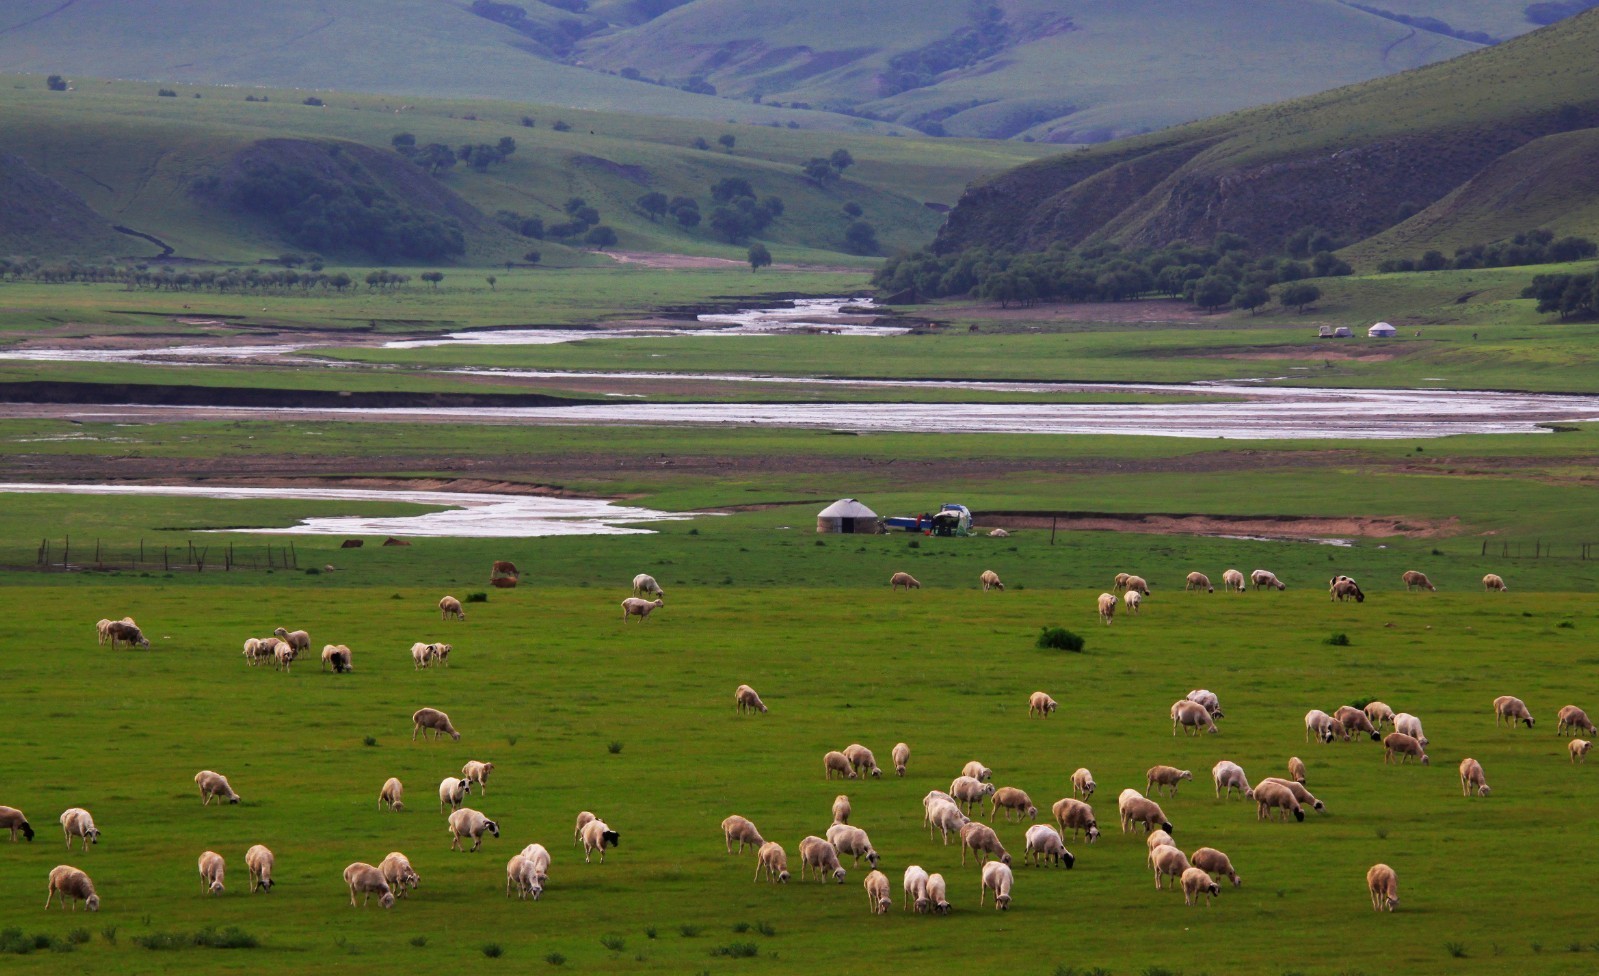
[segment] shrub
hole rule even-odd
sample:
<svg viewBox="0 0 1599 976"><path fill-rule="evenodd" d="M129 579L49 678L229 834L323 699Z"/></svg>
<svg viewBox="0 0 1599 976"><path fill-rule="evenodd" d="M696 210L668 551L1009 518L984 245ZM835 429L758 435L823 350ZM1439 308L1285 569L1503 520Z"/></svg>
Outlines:
<svg viewBox="0 0 1599 976"><path fill-rule="evenodd" d="M653 940L657 938L658 931L655 925L649 925L644 930L647 939Z"/></svg>
<svg viewBox="0 0 1599 976"><path fill-rule="evenodd" d="M307 106L316 107L321 107L325 104L322 99L315 96L310 96L303 100L302 104Z"/></svg>
<svg viewBox="0 0 1599 976"><path fill-rule="evenodd" d="M752 958L757 956L759 952L758 947L755 943L743 942L720 946L710 951L713 957L746 958Z"/></svg>
<svg viewBox="0 0 1599 976"><path fill-rule="evenodd" d="M224 949L249 949L258 947L259 943L257 938L235 926L230 926L219 933L213 928L208 926L193 936L192 941L195 946Z"/></svg>
<svg viewBox="0 0 1599 976"><path fill-rule="evenodd" d="M468 603L484 603L488 602L488 596L486 592L474 592L468 594L463 602Z"/></svg>
<svg viewBox="0 0 1599 976"><path fill-rule="evenodd" d="M91 934L87 929L81 928L77 928L70 931L67 936L67 940L73 944L84 944L89 942L91 938Z"/></svg>
<svg viewBox="0 0 1599 976"><path fill-rule="evenodd" d="M679 926L680 935L685 938L690 938L697 937L701 931L701 926L686 924Z"/></svg>
<svg viewBox="0 0 1599 976"><path fill-rule="evenodd" d="M483 945L481 950L484 955L489 958L499 958L503 953L502 947L496 943L491 943Z"/></svg>
<svg viewBox="0 0 1599 976"><path fill-rule="evenodd" d="M608 744L608 749L609 753L615 755L620 753L623 748L623 743L618 740L614 740Z"/></svg>
<svg viewBox="0 0 1599 976"><path fill-rule="evenodd" d="M618 936L611 935L600 938L600 943L607 949L613 952L621 952L625 947L625 940Z"/></svg>
<svg viewBox="0 0 1599 976"><path fill-rule="evenodd" d="M552 952L545 956L546 962L553 966L562 966L566 961L566 957L558 952Z"/></svg>
<svg viewBox="0 0 1599 976"><path fill-rule="evenodd" d="M1346 633L1342 632L1334 632L1324 639L1323 643L1327 645L1343 647L1350 646L1351 642Z"/></svg>
<svg viewBox="0 0 1599 976"><path fill-rule="evenodd" d="M1452 941L1444 943L1444 947L1451 957L1458 958L1463 958L1467 955L1465 947L1462 943Z"/></svg>
<svg viewBox="0 0 1599 976"><path fill-rule="evenodd" d="M117 927L113 925L102 928L101 935L103 940L110 945L117 945Z"/></svg>
<svg viewBox="0 0 1599 976"><path fill-rule="evenodd" d="M1036 641L1036 647L1043 649L1051 649L1062 650L1081 653L1084 646L1084 639L1079 635L1060 627L1043 627Z"/></svg>
<svg viewBox="0 0 1599 976"><path fill-rule="evenodd" d="M422 948L426 946L428 942L428 937L425 935L418 935L409 940L412 946L418 948Z"/></svg>
<svg viewBox="0 0 1599 976"><path fill-rule="evenodd" d="M378 744L376 738L370 735L369 735L363 737L363 745L370 747L374 747Z"/></svg>
<svg viewBox="0 0 1599 976"><path fill-rule="evenodd" d="M736 922L732 927L732 931L736 934L742 934L748 932L751 927L749 922Z"/></svg>
<svg viewBox="0 0 1599 976"><path fill-rule="evenodd" d="M762 921L756 923L755 930L763 936L771 937L776 935L776 928L770 923Z"/></svg>

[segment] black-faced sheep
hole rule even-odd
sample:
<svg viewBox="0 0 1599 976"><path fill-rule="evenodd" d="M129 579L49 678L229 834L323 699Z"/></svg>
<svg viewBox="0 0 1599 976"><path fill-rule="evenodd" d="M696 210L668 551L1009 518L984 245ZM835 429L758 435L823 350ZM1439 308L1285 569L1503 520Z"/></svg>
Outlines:
<svg viewBox="0 0 1599 976"><path fill-rule="evenodd" d="M1304 813L1301 805L1290 788L1279 782L1263 781L1256 786L1255 797L1257 804L1257 819L1273 819L1275 811L1280 811L1284 820L1290 812L1297 821L1304 821Z"/></svg>
<svg viewBox="0 0 1599 976"><path fill-rule="evenodd" d="M1269 783L1276 784L1287 788L1302 806L1308 806L1319 813L1325 813L1325 805L1302 784L1295 781L1278 777L1269 777L1262 780L1262 784Z"/></svg>
<svg viewBox="0 0 1599 976"><path fill-rule="evenodd" d="M500 836L498 824L473 808L461 807L449 815L448 828L452 836L451 850L461 851L461 839L468 836L474 841L470 851L475 852L480 850L484 833L490 834L496 838Z"/></svg>
<svg viewBox="0 0 1599 976"><path fill-rule="evenodd" d="M447 806L451 811L459 810L464 802L464 798L471 793L471 782L455 777L446 777L441 780L438 789L440 804L440 811L442 814Z"/></svg>
<svg viewBox="0 0 1599 976"><path fill-rule="evenodd" d="M7 806L0 806L0 829L7 830L13 843L17 842L19 833L30 843L34 838L35 832L23 812L18 809Z"/></svg>
<svg viewBox="0 0 1599 976"><path fill-rule="evenodd" d="M1348 732L1341 723L1320 709L1310 709L1304 717L1305 741L1315 740L1324 743L1330 743L1337 739L1349 740Z"/></svg>
<svg viewBox="0 0 1599 976"><path fill-rule="evenodd" d="M1504 695L1497 697L1494 701L1494 709L1496 717L1496 727L1502 722L1514 728L1517 722L1523 723L1526 727L1531 728L1535 722L1523 701L1513 696Z"/></svg>
<svg viewBox="0 0 1599 976"><path fill-rule="evenodd" d="M605 849L609 847L614 848L619 846L619 832L611 829L603 820L595 819L584 825L580 832L586 863L590 862L590 853L598 852L601 864L605 863Z"/></svg>
<svg viewBox="0 0 1599 976"><path fill-rule="evenodd" d="M993 829L987 825L973 820L962 828L960 834L962 845L962 866L966 863L965 859L967 850L971 850L977 858L977 863L982 864L990 855L998 858L1007 865L1011 863L1011 858Z"/></svg>
<svg viewBox="0 0 1599 976"><path fill-rule="evenodd" d="M1368 716L1362 709L1349 705L1339 706L1332 718L1345 729L1347 735L1351 735L1355 732L1366 733L1372 741L1380 741L1381 735L1376 729Z"/></svg>
<svg viewBox="0 0 1599 976"><path fill-rule="evenodd" d="M1191 866L1184 871L1179 880L1184 894L1185 904L1191 906L1197 904L1200 897L1204 897L1207 907L1213 898L1219 895L1220 887L1205 870Z"/></svg>
<svg viewBox="0 0 1599 976"><path fill-rule="evenodd" d="M1060 833L1053 827L1046 824L1036 824L1028 828L1025 837L1024 864L1028 856L1032 857L1034 867L1041 866L1041 858L1048 858L1053 864L1072 869L1076 858L1066 848Z"/></svg>
<svg viewBox="0 0 1599 976"><path fill-rule="evenodd" d="M1214 588L1207 576L1198 572L1190 572L1186 578L1185 590L1194 591L1203 590L1208 593L1214 593Z"/></svg>
<svg viewBox="0 0 1599 976"><path fill-rule="evenodd" d="M322 667L325 672L330 668L335 673L343 673L353 671L352 652L348 646L340 644L341 645L325 645L322 651L321 658Z"/></svg>
<svg viewBox="0 0 1599 976"><path fill-rule="evenodd" d="M1118 799L1118 805L1123 832L1127 833L1137 824L1143 824L1147 834L1158 828L1174 834L1175 830L1158 803L1143 796L1135 789L1128 788L1123 790Z"/></svg>
<svg viewBox="0 0 1599 976"><path fill-rule="evenodd" d="M1225 590L1243 594L1246 590L1245 580L1242 573L1235 569L1226 569L1223 574L1222 578Z"/></svg>
<svg viewBox="0 0 1599 976"><path fill-rule="evenodd" d="M1074 795L1080 796L1085 800L1091 797L1097 787L1095 783L1091 772L1086 768L1080 767L1072 773L1072 780Z"/></svg>
<svg viewBox="0 0 1599 976"><path fill-rule="evenodd" d="M928 876L927 883L927 896L933 911L941 915L948 915L951 907L947 897L947 887L944 877L939 873L933 873Z"/></svg>
<svg viewBox="0 0 1599 976"><path fill-rule="evenodd" d="M863 778L869 775L874 778L880 778L882 773L871 750L858 743L852 743L843 750L853 769L859 777Z"/></svg>
<svg viewBox="0 0 1599 976"><path fill-rule="evenodd" d="M1070 828L1074 840L1081 831L1089 844L1097 840L1100 834L1092 807L1088 804L1073 797L1059 799L1052 807L1052 814L1063 835Z"/></svg>
<svg viewBox="0 0 1599 976"><path fill-rule="evenodd" d="M865 830L845 824L834 823L828 827L826 837L839 853L840 857L849 856L853 858L853 866L858 867L861 859L865 858L871 867L876 868L881 857L871 843L869 836Z"/></svg>

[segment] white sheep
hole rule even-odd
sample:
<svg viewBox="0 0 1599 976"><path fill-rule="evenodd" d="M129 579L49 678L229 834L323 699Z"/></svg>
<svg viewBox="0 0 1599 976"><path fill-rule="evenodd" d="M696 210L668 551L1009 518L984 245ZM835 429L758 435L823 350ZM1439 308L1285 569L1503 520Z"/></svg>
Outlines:
<svg viewBox="0 0 1599 976"><path fill-rule="evenodd" d="M754 712L766 714L769 710L757 692L750 686L746 684L740 684L735 692L735 709L737 713Z"/></svg>
<svg viewBox="0 0 1599 976"><path fill-rule="evenodd" d="M1262 783L1272 783L1287 788L1301 805L1310 807L1319 813L1325 812L1325 805L1306 788L1303 783L1279 777L1267 777Z"/></svg>
<svg viewBox="0 0 1599 976"><path fill-rule="evenodd" d="M834 823L848 824L852 810L851 803L847 795L841 794L836 796L832 806L832 815Z"/></svg>
<svg viewBox="0 0 1599 976"><path fill-rule="evenodd" d="M619 832L612 830L604 820L594 819L583 826L580 833L586 863L590 862L590 853L598 851L601 864L605 863L605 847L619 847Z"/></svg>
<svg viewBox="0 0 1599 976"><path fill-rule="evenodd" d="M1304 821L1304 813L1301 805L1290 788L1282 782L1263 781L1256 786L1255 795L1257 806L1257 819L1272 819L1275 811L1280 811L1284 820L1290 812L1298 822Z"/></svg>
<svg viewBox="0 0 1599 976"><path fill-rule="evenodd" d="M863 885L869 906L873 914L887 914L892 904L890 881L881 871L873 870L863 880Z"/></svg>
<svg viewBox="0 0 1599 976"><path fill-rule="evenodd" d="M977 760L970 760L963 767L961 775L971 777L983 782L988 781L992 775L992 770Z"/></svg>
<svg viewBox="0 0 1599 976"><path fill-rule="evenodd" d="M1233 790L1238 789L1243 799L1250 800L1254 799L1254 792L1242 767L1230 760L1222 760L1213 765L1212 774L1217 799L1222 798L1224 789L1226 798L1230 799Z"/></svg>
<svg viewBox="0 0 1599 976"><path fill-rule="evenodd" d="M911 910L918 914L925 914L933 908L927 893L928 873L920 865L910 865L905 870L903 878L903 893L902 910Z"/></svg>
<svg viewBox="0 0 1599 976"><path fill-rule="evenodd" d="M775 841L768 841L761 846L757 853L757 865L755 880L759 880L764 872L769 883L787 883L790 878L785 849Z"/></svg>
<svg viewBox="0 0 1599 976"><path fill-rule="evenodd" d="M621 602L622 611L621 618L625 624L629 616L637 616L642 624L655 609L664 605L664 601L658 599L651 601L630 597Z"/></svg>
<svg viewBox="0 0 1599 976"><path fill-rule="evenodd" d="M1062 834L1070 828L1074 840L1080 831L1083 833L1088 843L1094 843L1100 835L1093 809L1090 805L1073 797L1064 797L1052 805L1052 814Z"/></svg>
<svg viewBox="0 0 1599 976"><path fill-rule="evenodd" d="M905 776L911 753L910 747L905 742L897 742L891 752L891 757L897 776L901 777Z"/></svg>
<svg viewBox="0 0 1599 976"><path fill-rule="evenodd" d="M1008 858L1003 862L989 862L983 866L980 893L980 907L982 907L988 891L994 891L996 910L1007 910L1012 899L1011 893L1014 881Z"/></svg>
<svg viewBox="0 0 1599 976"><path fill-rule="evenodd" d="M1485 591L1494 592L1507 592L1508 588L1504 581L1499 575L1493 574L1488 574L1483 577L1483 583Z"/></svg>
<svg viewBox="0 0 1599 976"><path fill-rule="evenodd" d="M1207 689L1194 689L1187 694L1186 699L1204 706L1214 719L1220 719L1225 717L1217 695Z"/></svg>
<svg viewBox="0 0 1599 976"><path fill-rule="evenodd" d="M826 839L810 835L802 839L798 848L801 859L803 881L808 870L814 871L818 882L825 882L824 872L839 884L843 884L846 874L845 869L840 865L836 849Z"/></svg>
<svg viewBox="0 0 1599 976"><path fill-rule="evenodd" d="M1408 762L1410 758L1417 758L1422 766L1430 765L1430 760L1423 750L1423 744L1413 736L1400 732L1394 732L1385 737L1383 741L1385 749L1385 764L1389 763L1394 755L1400 756L1400 765Z"/></svg>
<svg viewBox="0 0 1599 976"><path fill-rule="evenodd" d="M1415 589L1425 589L1436 593L1436 587L1431 583L1426 574L1418 571L1411 570L1402 573L1402 579L1408 591Z"/></svg>
<svg viewBox="0 0 1599 976"><path fill-rule="evenodd" d="M451 811L460 810L466 796L471 794L471 782L455 777L444 777L440 782L438 789L441 814L448 806Z"/></svg>
<svg viewBox="0 0 1599 976"><path fill-rule="evenodd" d="M298 657L298 650L286 642L279 641L274 647L274 663L277 670L289 672L293 661Z"/></svg>
<svg viewBox="0 0 1599 976"><path fill-rule="evenodd" d="M977 778L963 775L952 781L949 793L967 814L971 813L973 804L977 805L980 813L982 801L995 792L994 784L981 782Z"/></svg>
<svg viewBox="0 0 1599 976"><path fill-rule="evenodd" d="M766 843L753 822L743 816L734 814L729 816L723 820L721 826L728 854L734 853L733 844L736 840L738 844L737 853L741 854L747 843L753 850L757 850Z"/></svg>
<svg viewBox="0 0 1599 976"><path fill-rule="evenodd" d="M1184 871L1179 879L1186 905L1194 906L1202 895L1208 906L1213 898L1220 894L1219 884L1214 881L1209 873L1197 867L1191 866Z"/></svg>
<svg viewBox="0 0 1599 976"><path fill-rule="evenodd" d="M984 591L988 591L993 588L1003 592L1005 587L997 573L991 570L984 570L980 576L980 582Z"/></svg>
<svg viewBox="0 0 1599 976"><path fill-rule="evenodd" d="M435 656L437 645L433 643L416 642L412 644L411 652L414 670L426 669L430 666Z"/></svg>
<svg viewBox="0 0 1599 976"><path fill-rule="evenodd" d="M46 909L50 907L51 901L59 894L64 908L71 902L72 910L76 911L78 900L83 901L87 911L97 912L100 906L100 900L92 881L86 873L77 868L67 865L59 865L50 871L48 882Z"/></svg>
<svg viewBox="0 0 1599 976"><path fill-rule="evenodd" d="M203 889L213 895L223 894L224 886L225 863L222 856L213 851L207 850L198 857L198 869Z"/></svg>
<svg viewBox="0 0 1599 976"><path fill-rule="evenodd" d="M1364 706L1363 710L1376 729L1381 730L1385 723L1392 727L1396 717L1394 711L1387 705L1380 701L1371 701Z"/></svg>
<svg viewBox="0 0 1599 976"><path fill-rule="evenodd" d="M321 655L322 670L326 671L330 669L336 673L353 672L352 653L348 646L340 644L334 645L324 645Z"/></svg>
<svg viewBox="0 0 1599 976"><path fill-rule="evenodd" d="M1041 858L1049 858L1052 863L1072 869L1076 858L1065 847L1061 834L1053 827L1046 824L1036 824L1028 828L1025 837L1024 864L1027 856L1031 856L1035 867L1041 866Z"/></svg>
<svg viewBox="0 0 1599 976"><path fill-rule="evenodd" d="M440 599L438 605L441 615L441 620L449 620L453 615L457 620L465 622L466 617L460 600L449 594Z"/></svg>
<svg viewBox="0 0 1599 976"><path fill-rule="evenodd" d="M273 658L272 645L267 644L266 639L251 637L245 640L243 644L243 654L249 667L255 667L264 662ZM271 638L272 644L275 645L277 639Z"/></svg>
<svg viewBox="0 0 1599 976"><path fill-rule="evenodd" d="M1146 773L1146 785L1145 796L1152 787L1157 795L1161 795L1161 787L1169 788L1169 795L1175 797L1179 786L1182 781L1192 781L1192 773L1188 770L1183 770L1165 765L1157 765L1150 768Z"/></svg>
<svg viewBox="0 0 1599 976"><path fill-rule="evenodd" d="M1235 871L1227 855L1221 851L1208 847L1200 847L1190 857L1191 865L1204 871L1211 875L1223 875L1229 878L1235 888L1242 885L1241 879Z"/></svg>
<svg viewBox="0 0 1599 976"><path fill-rule="evenodd" d="M924 822L930 827L930 837L933 830L937 830L942 834L943 842L947 847L951 833L958 837L960 830L972 820L953 803L940 800L925 806Z"/></svg>
<svg viewBox="0 0 1599 976"><path fill-rule="evenodd" d="M442 733L448 735L455 741L459 741L461 737L459 732L455 730L447 714L431 707L424 707L413 713L413 734L412 741L416 740L418 733L422 734L425 740L428 729L433 732L433 741L437 742Z"/></svg>
<svg viewBox="0 0 1599 976"><path fill-rule="evenodd" d="M309 634L303 630L289 631L282 626L274 629L274 635L291 646L298 653L309 653L311 645Z"/></svg>
<svg viewBox="0 0 1599 976"><path fill-rule="evenodd" d="M59 818L63 831L67 849L71 850L74 836L82 839L82 850L86 852L91 843L97 844L101 834L89 812L82 808L73 807L64 811Z"/></svg>
<svg viewBox="0 0 1599 976"><path fill-rule="evenodd" d="M464 837L470 837L474 842L471 848L472 852L479 851L484 833L492 834L496 839L500 836L498 824L478 811L468 807L461 807L449 815L448 828L452 836L452 850L461 851L460 841Z"/></svg>
<svg viewBox="0 0 1599 976"><path fill-rule="evenodd" d="M250 879L249 888L250 893L261 891L269 892L273 886L272 872L275 865L275 856L271 850L263 845L257 844L250 847L246 853L245 860Z"/></svg>
<svg viewBox="0 0 1599 976"><path fill-rule="evenodd" d="M1476 759L1468 757L1461 762L1459 768L1459 775L1462 791L1464 796L1470 797L1474 789L1479 797L1490 796L1491 789L1486 782L1482 766Z"/></svg>
<svg viewBox="0 0 1599 976"><path fill-rule="evenodd" d="M386 909L394 908L395 896L379 868L363 862L354 862L347 866L342 874L349 890L351 907L356 905L356 895L359 891L363 895L362 906L368 904L371 896L376 893L379 897L380 906Z"/></svg>
<svg viewBox="0 0 1599 976"><path fill-rule="evenodd" d="M1130 574L1123 572L1118 572L1113 579L1113 590L1119 593L1125 590L1127 586L1127 582L1130 578Z"/></svg>
<svg viewBox="0 0 1599 976"><path fill-rule="evenodd" d="M911 589L921 589L921 583L908 573L902 572L895 572L891 577L891 590L896 590L903 586L908 591Z"/></svg>
<svg viewBox="0 0 1599 976"><path fill-rule="evenodd" d="M1366 733L1372 741L1380 741L1381 735L1377 730L1364 710L1350 705L1339 706L1332 717L1346 730L1346 734L1351 736L1356 732Z"/></svg>
<svg viewBox="0 0 1599 976"><path fill-rule="evenodd" d="M664 600L664 591L652 575L641 573L635 576L632 583L632 592L634 597L644 597L648 596Z"/></svg>
<svg viewBox="0 0 1599 976"><path fill-rule="evenodd" d="M961 828L960 835L962 846L962 865L964 865L967 850L971 850L980 866L989 855L995 856L1007 865L1011 863L1011 857L992 828L978 821L973 821Z"/></svg>
<svg viewBox="0 0 1599 976"><path fill-rule="evenodd" d="M1175 737L1180 727L1186 732L1198 736L1201 728L1213 734L1219 732L1208 709L1198 703L1185 699L1174 702L1169 713L1172 720L1172 732Z"/></svg>
<svg viewBox="0 0 1599 976"><path fill-rule="evenodd" d="M395 812L403 811L403 784L397 777L390 777L384 783L380 791L379 800L379 809L386 808Z"/></svg>
<svg viewBox="0 0 1599 976"><path fill-rule="evenodd" d="M1231 592L1243 593L1247 590L1244 577L1240 571L1231 568L1224 571L1222 578L1225 589Z"/></svg>
<svg viewBox="0 0 1599 976"><path fill-rule="evenodd" d="M1568 751L1572 764L1585 763L1587 755L1593 744L1592 740L1573 738L1568 743Z"/></svg>
<svg viewBox="0 0 1599 976"><path fill-rule="evenodd" d="M212 799L227 799L230 804L239 804L242 798L233 790L227 778L222 774L209 770L202 770L195 775L194 780L200 791L204 805L208 806Z"/></svg>
<svg viewBox="0 0 1599 976"><path fill-rule="evenodd" d="M1142 594L1135 590L1129 590L1123 598L1126 609L1129 614L1136 615L1140 614L1142 599Z"/></svg>
<svg viewBox="0 0 1599 976"><path fill-rule="evenodd" d="M548 876L551 860L551 856L548 850L540 843L529 843L520 853L528 861L538 885L538 890L534 892L535 900Z"/></svg>
<svg viewBox="0 0 1599 976"><path fill-rule="evenodd" d="M1258 590L1263 587L1270 587L1281 591L1286 589L1286 585L1280 581L1274 573L1261 569L1252 571L1251 580L1254 588Z"/></svg>
<svg viewBox="0 0 1599 976"><path fill-rule="evenodd" d="M486 762L473 760L466 762L463 766L461 774L462 779L477 786L481 795L486 795L486 781L492 773L495 767L493 762Z"/></svg>
<svg viewBox="0 0 1599 976"><path fill-rule="evenodd" d="M1313 738L1323 743L1330 743L1337 739L1348 741L1349 735L1343 725L1331 716L1319 709L1310 709L1304 717L1305 733L1305 741L1309 742Z"/></svg>
<svg viewBox="0 0 1599 976"><path fill-rule="evenodd" d="M513 855L506 863L506 897L509 897L514 888L520 900L525 900L528 894L534 889L536 882L530 864L524 855L520 853Z"/></svg>
<svg viewBox="0 0 1599 976"><path fill-rule="evenodd" d="M1144 825L1147 834L1158 828L1170 833L1176 832L1158 803L1143 796L1137 790L1129 788L1123 790L1118 799L1118 806L1123 832L1126 833L1133 829L1134 824L1140 823Z"/></svg>
<svg viewBox="0 0 1599 976"><path fill-rule="evenodd" d="M573 836L575 846L581 843L581 835L583 827L588 823L598 819L596 815L589 811L581 811L576 818Z"/></svg>
<svg viewBox="0 0 1599 976"><path fill-rule="evenodd" d="M1101 593L1097 599L1097 608L1100 619L1108 626L1112 624L1118 597L1109 593Z"/></svg>
<svg viewBox="0 0 1599 976"><path fill-rule="evenodd" d="M1401 712L1394 716L1393 726L1395 731L1403 733L1414 738L1423 746L1430 745L1430 740L1424 735L1420 719L1409 713Z"/></svg>
<svg viewBox="0 0 1599 976"><path fill-rule="evenodd" d="M1389 866L1380 862L1369 869L1367 875L1367 883L1373 909L1379 912L1385 910L1391 912L1395 911L1399 903L1396 872Z"/></svg>
<svg viewBox="0 0 1599 976"><path fill-rule="evenodd" d="M1568 705L1561 708L1557 717L1557 734L1584 735L1593 736L1598 731L1583 709L1575 705Z"/></svg>
<svg viewBox="0 0 1599 976"><path fill-rule="evenodd" d="M1194 591L1203 590L1209 593L1214 593L1214 588L1207 576L1198 572L1190 572L1186 578L1185 590Z"/></svg>
<svg viewBox="0 0 1599 976"><path fill-rule="evenodd" d="M849 856L853 857L853 866L858 867L861 859L865 858L871 867L875 868L880 860L880 856L873 846L866 831L858 827L836 823L829 826L826 832L826 837L839 853L840 857Z"/></svg>
<svg viewBox="0 0 1599 976"><path fill-rule="evenodd" d="M11 842L16 843L20 833L30 844L35 837L35 832L24 813L20 810L12 807L0 805L0 830L5 830L9 832Z"/></svg>
<svg viewBox="0 0 1599 976"><path fill-rule="evenodd" d="M1058 703L1044 691L1035 691L1029 696L1029 716L1047 717L1058 709Z"/></svg>
<svg viewBox="0 0 1599 976"><path fill-rule="evenodd" d="M843 750L853 769L859 777L863 778L869 775L874 778L881 778L882 772L875 761L875 757L870 749L858 743L852 743Z"/></svg>
<svg viewBox="0 0 1599 976"><path fill-rule="evenodd" d="M856 779L857 775L845 753L835 750L831 750L824 755L824 778L833 779L835 773L845 779Z"/></svg>
<svg viewBox="0 0 1599 976"><path fill-rule="evenodd" d="M1497 697L1494 701L1494 709L1496 717L1496 727L1503 722L1513 729L1518 721L1530 729L1535 722L1523 701L1513 696L1505 695Z"/></svg>
<svg viewBox="0 0 1599 976"><path fill-rule="evenodd" d="M1079 796L1086 800L1092 796L1097 787L1091 772L1087 768L1081 767L1074 771L1071 777L1074 795Z"/></svg>
<svg viewBox="0 0 1599 976"><path fill-rule="evenodd" d="M951 909L947 896L947 884L941 873L933 873L928 876L926 890L931 910L941 915L948 915Z"/></svg>
<svg viewBox="0 0 1599 976"><path fill-rule="evenodd" d="M1150 595L1150 587L1143 577L1133 575L1129 575L1124 582L1126 590L1130 592L1137 592L1146 597Z"/></svg>
<svg viewBox="0 0 1599 976"><path fill-rule="evenodd" d="M407 890L414 890L419 886L420 878L407 857L401 852L394 851L389 853L379 865L379 871L397 897L407 897Z"/></svg>
<svg viewBox="0 0 1599 976"><path fill-rule="evenodd" d="M1147 833L1146 838L1146 866L1153 867L1153 854L1156 849L1163 846L1176 847L1175 842L1170 833L1162 829L1158 829Z"/></svg>
<svg viewBox="0 0 1599 976"><path fill-rule="evenodd" d="M1006 786L996 789L990 798L990 821L1000 807L1007 809L1007 821L1011 821L1013 812L1018 820L1024 816L1036 822L1038 810L1026 792L1018 788Z"/></svg>
<svg viewBox="0 0 1599 976"><path fill-rule="evenodd" d="M1287 766L1290 778L1294 781L1302 785L1306 783L1307 777L1306 775L1307 771L1304 763L1299 757L1295 756L1289 759Z"/></svg>
<svg viewBox="0 0 1599 976"><path fill-rule="evenodd" d="M1163 879L1170 876L1173 880L1173 888L1178 888L1182 874L1192 868L1185 853L1175 846L1163 845L1149 851L1149 863L1153 866L1155 886L1158 890L1163 888Z"/></svg>

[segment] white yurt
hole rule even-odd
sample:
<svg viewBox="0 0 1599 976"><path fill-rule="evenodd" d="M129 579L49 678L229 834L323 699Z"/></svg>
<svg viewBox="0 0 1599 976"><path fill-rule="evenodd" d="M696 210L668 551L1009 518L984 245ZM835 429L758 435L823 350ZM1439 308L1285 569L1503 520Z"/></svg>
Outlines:
<svg viewBox="0 0 1599 976"><path fill-rule="evenodd" d="M1397 332L1396 328L1387 322L1379 322L1368 328L1368 337L1373 338L1386 338L1395 336Z"/></svg>
<svg viewBox="0 0 1599 976"><path fill-rule="evenodd" d="M817 517L817 533L877 534L880 530L878 516L869 508L854 498L845 498L837 501L822 510Z"/></svg>

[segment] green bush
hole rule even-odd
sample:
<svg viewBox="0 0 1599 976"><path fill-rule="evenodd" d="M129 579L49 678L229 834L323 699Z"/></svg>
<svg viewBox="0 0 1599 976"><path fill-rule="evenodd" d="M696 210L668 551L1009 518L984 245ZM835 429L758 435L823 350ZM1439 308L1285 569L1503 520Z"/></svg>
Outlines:
<svg viewBox="0 0 1599 976"><path fill-rule="evenodd" d="M1080 653L1083 649L1085 643L1083 638L1075 633L1060 627L1043 627L1036 641L1036 647L1043 649L1050 649L1063 650Z"/></svg>
<svg viewBox="0 0 1599 976"><path fill-rule="evenodd" d="M1343 647L1350 646L1351 642L1347 634L1343 632L1334 632L1324 639L1323 643L1327 645Z"/></svg>

